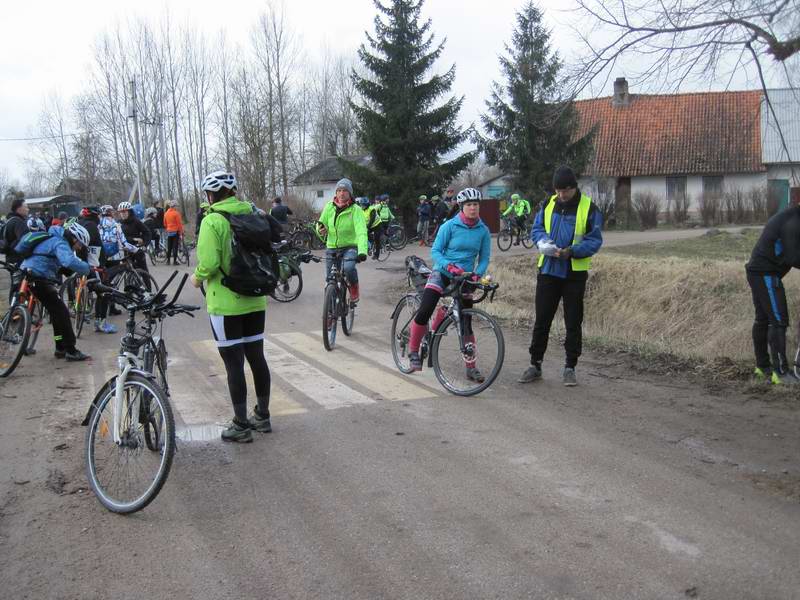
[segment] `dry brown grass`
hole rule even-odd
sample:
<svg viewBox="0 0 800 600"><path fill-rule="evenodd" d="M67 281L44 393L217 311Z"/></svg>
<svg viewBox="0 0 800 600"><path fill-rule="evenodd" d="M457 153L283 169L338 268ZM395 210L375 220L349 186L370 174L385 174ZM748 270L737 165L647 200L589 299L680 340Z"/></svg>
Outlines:
<svg viewBox="0 0 800 600"><path fill-rule="evenodd" d="M600 253L595 259L587 289L584 333L587 338L615 348L624 348L644 353L661 353L696 362L711 363L752 363L751 329L753 317L752 301L742 261L710 260L695 260L675 257L651 258ZM486 303L484 309L514 326L530 326L533 316L533 301L535 286L534 264L531 256L495 259L490 270L502 286L492 304ZM784 279L793 314L797 314L800 282L790 275ZM554 333L564 330L560 313L554 323Z"/></svg>

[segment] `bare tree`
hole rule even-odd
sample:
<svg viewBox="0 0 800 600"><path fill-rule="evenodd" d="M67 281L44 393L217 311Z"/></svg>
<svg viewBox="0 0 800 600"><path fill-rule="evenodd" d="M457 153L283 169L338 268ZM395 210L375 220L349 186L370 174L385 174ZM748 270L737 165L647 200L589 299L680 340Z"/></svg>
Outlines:
<svg viewBox="0 0 800 600"><path fill-rule="evenodd" d="M69 129L70 125L67 110L62 99L57 93L53 92L46 99L39 120L38 134L40 139L35 143L40 154L52 173L65 181L70 177L70 159L68 145Z"/></svg>

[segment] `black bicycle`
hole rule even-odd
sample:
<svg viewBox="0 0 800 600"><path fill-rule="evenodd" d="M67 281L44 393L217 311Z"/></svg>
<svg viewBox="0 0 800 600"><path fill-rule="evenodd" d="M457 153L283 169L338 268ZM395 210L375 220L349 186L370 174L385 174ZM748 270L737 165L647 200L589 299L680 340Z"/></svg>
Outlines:
<svg viewBox="0 0 800 600"><path fill-rule="evenodd" d="M532 248L534 243L530 238L530 226L526 223L524 227L520 229L514 219L503 218L503 226L498 233L497 240L497 246L502 251L508 251L513 244L515 233L517 238L517 244L521 243L526 249Z"/></svg>
<svg viewBox="0 0 800 600"><path fill-rule="evenodd" d="M338 323L341 320L342 332L347 336L351 335L355 317L355 306L351 300L349 288L342 267L343 256L347 249L340 249L334 254L332 267L328 276L324 294L322 324L323 341L325 349L329 351L333 350L336 339Z"/></svg>
<svg viewBox="0 0 800 600"><path fill-rule="evenodd" d="M201 307L175 303L189 275L184 275L173 298L168 301L164 292L178 273L174 272L164 286L153 295L136 289L125 293L103 285L96 285L98 293L106 293L125 306L128 313L125 336L121 340L117 374L107 381L96 394L81 425L87 426L85 455L88 481L99 501L110 511L127 514L143 509L157 496L167 479L176 447L176 434L167 381L167 352L163 338L154 334L165 318L181 314L190 314ZM137 324L137 313L144 314L144 319Z"/></svg>
<svg viewBox="0 0 800 600"><path fill-rule="evenodd" d="M420 356L434 371L436 377L442 386L455 395L468 396L477 394L488 388L500 373L504 359L504 338L499 324L489 315L480 309L463 307L464 296L477 291L478 296L473 298L473 304L479 303L488 297L491 302L499 285L484 278L476 281L472 273L465 273L452 278L451 282L443 292L442 301L433 316L419 350ZM416 290L403 296L392 313L391 344L393 358L399 370L404 373L412 373L409 358L409 347L411 323L420 307L422 292L431 270L420 258L413 256L406 259L408 281ZM488 371L478 379L473 376L478 365Z"/></svg>
<svg viewBox="0 0 800 600"><path fill-rule="evenodd" d="M290 302L296 299L303 290L303 281L301 263L320 262L320 258L313 255L307 250L295 247L291 243L284 242L274 246L278 256L279 267L278 280L275 290L269 296L280 302Z"/></svg>

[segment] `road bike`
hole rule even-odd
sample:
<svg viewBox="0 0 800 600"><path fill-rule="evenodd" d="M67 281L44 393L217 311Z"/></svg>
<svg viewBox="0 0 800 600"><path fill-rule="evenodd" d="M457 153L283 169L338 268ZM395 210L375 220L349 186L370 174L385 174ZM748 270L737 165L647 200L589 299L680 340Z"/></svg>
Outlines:
<svg viewBox="0 0 800 600"><path fill-rule="evenodd" d="M488 313L476 308L464 308L464 301L476 291L480 295L472 298L473 306L488 297L491 302L499 286L487 279L476 280L472 272L453 277L443 292L441 303L434 312L426 334L422 341L419 351L422 361L432 368L437 379L444 388L455 395L468 396L477 394L488 388L495 380L501 371L504 359L504 338L499 324ZM406 294L400 299L391 315L391 351L396 365L401 372L410 374L409 348L411 324L420 306L423 290L431 271L421 258L414 256L406 258L407 276L410 284L416 290ZM481 381L476 381L468 375L469 370L478 366L488 370Z"/></svg>
<svg viewBox="0 0 800 600"><path fill-rule="evenodd" d="M0 377L8 377L18 365L23 355L31 355L35 353L35 345L45 321L45 310L41 303L34 294L30 286L30 280L50 281L42 278L34 278L28 271L23 271L0 260L1 265L12 273L12 282L16 273L22 273L22 278L7 310L0 320Z"/></svg>
<svg viewBox="0 0 800 600"><path fill-rule="evenodd" d="M125 293L103 285L97 285L98 292L109 294L126 307L128 317L118 356L118 373L104 383L95 396L81 425L87 427L85 441L85 456L88 481L100 503L112 512L126 514L141 510L154 500L166 482L176 449L176 432L167 379L167 352L163 337L154 333L166 318L180 314L192 315L199 307L175 303L188 277L185 273L172 299L168 301L164 292L178 273L174 272L164 286L154 294L133 291ZM137 324L137 313L144 315L144 320Z"/></svg>
<svg viewBox="0 0 800 600"><path fill-rule="evenodd" d="M521 230L514 219L503 218L503 225L497 236L497 246L501 251L505 251L509 250L513 243L515 232L517 237L517 244L521 243L526 249L532 248L534 244L530 237L530 228L527 222Z"/></svg>
<svg viewBox="0 0 800 600"><path fill-rule="evenodd" d="M351 335L355 317L355 304L351 301L349 287L342 266L343 256L347 249L340 249L334 254L331 268L328 276L323 298L322 330L324 347L327 351L332 351L335 345L338 322L341 321L342 331L346 336Z"/></svg>
<svg viewBox="0 0 800 600"><path fill-rule="evenodd" d="M278 282L275 289L269 296L280 302L291 302L299 296L303 288L303 282L301 264L312 262L320 262L320 258L312 255L308 250L294 247L291 243L285 242L274 246L278 256L279 267Z"/></svg>

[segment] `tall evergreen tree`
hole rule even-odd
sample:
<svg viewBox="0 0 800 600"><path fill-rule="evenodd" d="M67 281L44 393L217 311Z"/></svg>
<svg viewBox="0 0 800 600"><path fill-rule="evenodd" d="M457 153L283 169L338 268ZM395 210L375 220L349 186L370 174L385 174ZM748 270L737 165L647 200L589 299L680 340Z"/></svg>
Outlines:
<svg viewBox="0 0 800 600"><path fill-rule="evenodd" d="M517 191L538 201L552 189L552 174L557 166L568 163L578 174L586 167L593 151L591 134L574 140L577 124L577 111L571 102L561 102L558 76L562 65L557 53L551 52L550 33L542 23L542 11L530 1L516 14L516 24L510 44L506 45L507 56L500 56L500 64L505 81L501 84L494 82L491 99L486 102L489 112L480 116L487 135L481 138L479 145L486 155L488 164L497 166L510 175Z"/></svg>
<svg viewBox="0 0 800 600"><path fill-rule="evenodd" d="M353 82L362 102L352 102L365 148L372 156L372 168L365 168L343 159L345 170L354 180L357 193L374 194L388 192L407 214L419 195L435 193L443 187L472 160L474 153L466 153L445 161L467 138L467 134L456 122L463 98L451 97L437 107L436 100L449 92L455 78L455 65L442 75L427 75L444 48L444 40L434 47L430 20L420 24L420 10L425 0L391 0L386 4L378 0L373 0L378 12L374 21L375 35L367 34L367 43L360 46L358 53L362 64L368 73L364 78L353 71Z"/></svg>

